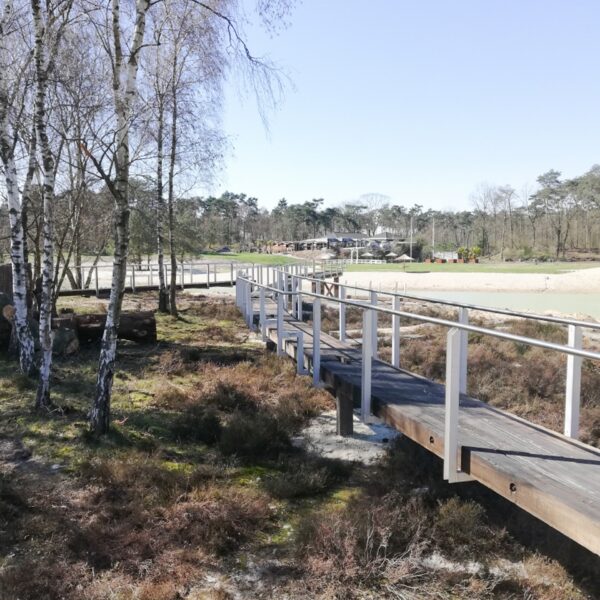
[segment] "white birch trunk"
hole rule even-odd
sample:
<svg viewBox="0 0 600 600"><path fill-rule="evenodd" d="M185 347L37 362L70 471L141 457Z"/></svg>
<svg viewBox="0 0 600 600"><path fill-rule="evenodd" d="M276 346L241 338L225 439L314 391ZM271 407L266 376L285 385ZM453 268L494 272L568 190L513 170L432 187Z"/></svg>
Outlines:
<svg viewBox="0 0 600 600"><path fill-rule="evenodd" d="M19 359L21 372L30 375L34 369L34 342L28 322L27 291L27 275L25 255L25 240L22 216L22 199L19 194L17 169L14 154L14 143L9 131L9 114L10 103L7 84L0 67L0 153L4 169L5 182L8 206L10 229L10 252L12 267L13 304L15 309L14 324L14 329L19 348ZM7 60L6 52L11 44L5 39L7 25L12 15L12 2L6 1L0 25L0 36L2 43L3 60Z"/></svg>
<svg viewBox="0 0 600 600"><path fill-rule="evenodd" d="M31 4L35 30L35 42L34 55L36 78L35 111L34 117L36 132L42 157L43 183L43 230L42 287L40 307L39 336L41 355L38 386L36 400L36 409L50 407L50 380L52 361L52 335L51 326L54 285L53 213L55 175L53 155L50 146L46 128L46 93L48 73L45 56L45 29L41 13L40 0L31 0Z"/></svg>
<svg viewBox="0 0 600 600"><path fill-rule="evenodd" d="M110 297L104 333L102 340L95 396L90 413L90 429L98 436L108 432L110 421L110 405L117 346L117 332L120 316L125 283L129 240L129 222L130 212L128 200L129 168L129 124L133 102L137 95L137 78L139 55L144 39L146 13L149 7L149 0L136 0L136 20L129 60L124 66L121 39L120 6L119 0L112 0L112 20L114 51L113 89L117 128L116 172L115 189L115 246L113 260L113 268Z"/></svg>

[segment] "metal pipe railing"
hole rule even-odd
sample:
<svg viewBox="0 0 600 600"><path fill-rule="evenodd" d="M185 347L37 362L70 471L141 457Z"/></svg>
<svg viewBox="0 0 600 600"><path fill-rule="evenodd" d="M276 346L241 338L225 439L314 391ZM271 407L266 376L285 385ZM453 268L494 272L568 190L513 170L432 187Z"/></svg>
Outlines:
<svg viewBox="0 0 600 600"><path fill-rule="evenodd" d="M508 309L489 307L454 301L431 298L424 296L402 292L378 289L377 294L389 296L393 298L397 297L458 308L465 308L478 311L501 315L565 325L574 325L586 328L600 330L600 323L547 315L542 315ZM374 289L350 284L342 284L347 288L370 294ZM307 277L302 278L308 281L313 281L315 278Z"/></svg>
<svg viewBox="0 0 600 600"><path fill-rule="evenodd" d="M284 298L291 299L292 315L302 321L302 296L313 298L313 381L316 385L320 383L321 301L338 303L342 319L348 306L363 310L361 402L361 415L363 420L368 421L371 411L372 362L376 355L377 333L377 314L386 314L392 316L392 367L400 367L400 319L405 318L448 328L447 340L445 418L446 435L444 452L445 476L450 482L467 480L469 476L461 471L458 462L458 418L461 394L466 394L468 333L475 333L567 354L567 370L565 402L565 435L576 439L578 429L581 383L581 367L583 359L600 360L600 353L582 349L581 327L595 324L567 319L561 320L569 325L569 339L567 345L555 343L470 324L468 320L468 311L472 305L453 304L460 309L457 321L400 310L400 299L405 295L392 293L392 308L378 305L376 296L379 292L369 289L370 297L368 301L349 300L346 296L346 288L357 288L337 283L340 297L331 297L320 292L321 279L298 274L301 269L291 269L297 272L291 275L291 285L288 285L288 272L269 265L267 270L272 272L273 280L278 282L277 287L255 281L240 269L237 274L237 281L247 293L236 296L242 299L241 309L245 315L252 314L252 291L256 286L260 291L261 319L265 318L264 304L268 292L277 299L278 352L282 347L283 317L285 306ZM297 281L308 280L316 284L315 292L303 290ZM345 338L345 317L340 323L340 340ZM536 317L525 313L526 318ZM497 312L493 309L487 312Z"/></svg>

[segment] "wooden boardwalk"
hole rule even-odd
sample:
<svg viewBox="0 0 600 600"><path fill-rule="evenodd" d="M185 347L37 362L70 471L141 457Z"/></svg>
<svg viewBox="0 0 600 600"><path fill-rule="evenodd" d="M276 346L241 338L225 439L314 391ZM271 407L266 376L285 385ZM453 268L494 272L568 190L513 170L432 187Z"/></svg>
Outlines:
<svg viewBox="0 0 600 600"><path fill-rule="evenodd" d="M458 439L462 448L460 468L475 480L503 496L596 554L600 556L600 450L591 447L492 407L474 398L461 396ZM372 405L374 414L438 456L444 457L445 386L374 359L372 369ZM341 400L348 402L361 396L361 350L322 332L320 377ZM312 326L286 315L283 326L286 331L302 331L304 343L304 365L310 367L312 358ZM284 343L286 353L296 359L296 342L287 338ZM268 337L277 343L276 329L268 329ZM270 302L267 313L274 314L275 308Z"/></svg>

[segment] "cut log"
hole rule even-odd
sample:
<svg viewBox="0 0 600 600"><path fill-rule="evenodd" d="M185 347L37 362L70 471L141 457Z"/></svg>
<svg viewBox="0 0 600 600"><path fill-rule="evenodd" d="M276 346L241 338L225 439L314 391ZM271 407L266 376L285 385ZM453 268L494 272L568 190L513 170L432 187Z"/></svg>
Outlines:
<svg viewBox="0 0 600 600"><path fill-rule="evenodd" d="M150 311L138 312L125 312L121 314L117 337L141 343L154 343L157 341L156 324L154 313ZM89 314L85 315L73 315L80 342L83 343L96 341L102 338L106 320L106 314Z"/></svg>
<svg viewBox="0 0 600 600"><path fill-rule="evenodd" d="M76 352L80 343L87 343L99 341L103 335L106 319L105 313L80 315L72 314L62 314L52 319L52 327L55 332L54 351L58 354L70 354ZM153 343L157 342L156 323L154 313L150 311L142 312L128 312L122 313L118 330L118 337L140 343ZM2 295L0 295L0 349L7 350L11 337L12 323L5 317L10 315L11 305L4 303ZM31 320L30 324L34 338L37 344L37 322Z"/></svg>

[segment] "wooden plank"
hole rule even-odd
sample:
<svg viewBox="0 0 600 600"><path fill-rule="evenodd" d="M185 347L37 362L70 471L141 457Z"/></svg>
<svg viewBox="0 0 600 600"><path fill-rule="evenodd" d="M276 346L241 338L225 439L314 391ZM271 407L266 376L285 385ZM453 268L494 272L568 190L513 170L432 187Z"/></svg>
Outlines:
<svg viewBox="0 0 600 600"><path fill-rule="evenodd" d="M516 504L600 556L600 451L490 406L474 398L462 397L459 425L459 437L463 450L463 460L467 470L476 480ZM444 435L444 386L414 374L394 368L381 361L374 361L372 393L375 413L391 425L438 456L443 457ZM326 334L321 335L321 375L323 380L348 401L360 393L361 354L359 350ZM291 329L301 329L304 334L304 362L310 365L312 350L311 327L286 316L284 327ZM292 344L286 344L286 351L293 356Z"/></svg>

